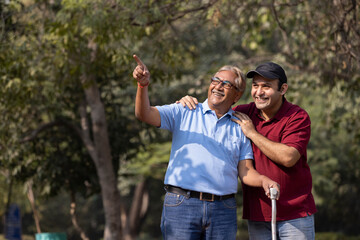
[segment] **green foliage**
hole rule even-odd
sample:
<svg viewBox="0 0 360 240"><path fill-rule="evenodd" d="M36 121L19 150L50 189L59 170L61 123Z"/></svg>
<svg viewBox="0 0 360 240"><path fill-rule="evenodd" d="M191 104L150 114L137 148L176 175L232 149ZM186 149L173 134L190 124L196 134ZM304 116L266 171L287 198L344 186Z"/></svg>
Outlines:
<svg viewBox="0 0 360 240"><path fill-rule="evenodd" d="M288 75L290 88L286 98L308 110L312 121L312 136L309 146L309 162L313 173L314 193L319 211L315 218L318 231L335 231L358 234L357 221L359 217L359 157L360 131L359 120L360 98L359 54L360 50L358 17L360 13L358 2L349 0L324 2L318 1L237 1L233 0L195 1L140 1L61 0L49 1L11 1L7 6L1 1L0 73L0 168L9 173L9 177L23 183L30 179L34 181L37 192L47 199L64 191L75 191L85 197L96 196L99 190L95 168L80 139L71 126L80 126L79 109L84 100L82 76L92 74L100 91L106 114L115 172L119 175L119 186L123 194L131 197L132 189L141 175L152 180L152 188L161 188L161 179L165 170L170 146L168 134L136 121L134 114L135 83L131 76L135 63L131 57L135 52L144 60L151 72L150 99L153 105L171 103L187 94L195 96L201 101L206 98L209 77L222 65L233 64L240 66L245 72L260 62L271 60L283 65ZM159 214L161 201L157 198L152 204ZM249 84L247 92L239 102L244 104L249 98ZM151 231L151 224L147 222L147 231ZM34 131L43 129L32 138ZM50 127L45 124L57 122Z"/></svg>
<svg viewBox="0 0 360 240"><path fill-rule="evenodd" d="M168 142L160 144L152 144L144 149L139 151L136 157L131 160L131 162L128 162L129 166L127 168L127 172L131 173L135 175L142 175L149 176L153 177L157 179L162 179L164 175L167 163L169 160L169 155L171 147L171 142ZM126 165L122 168L122 169L126 168Z"/></svg>
<svg viewBox="0 0 360 240"><path fill-rule="evenodd" d="M333 89L326 98L325 109L334 109L329 113L324 113L323 125L319 127L319 135L315 141L312 141L317 153L312 157L316 164L314 168L317 178L314 184L316 192L320 196L319 203L319 218L328 218L326 225L319 223L319 229L331 229L348 233L357 234L358 230L356 226L351 224L360 217L359 212L360 207L358 199L360 192L359 183L360 185L360 162L358 161L359 151L357 147L360 143L359 138L356 137L359 128L354 121L354 106L358 106L354 98L347 96L342 96Z"/></svg>
<svg viewBox="0 0 360 240"><path fill-rule="evenodd" d="M317 233L315 237L316 240L359 240L360 238L360 236L347 236L343 234L339 233L327 232L323 232L325 233Z"/></svg>
<svg viewBox="0 0 360 240"><path fill-rule="evenodd" d="M339 96L338 87L330 91L328 87L309 89L305 86L297 86L296 90L296 94L311 96L311 97L299 99L297 103L305 107L309 114L312 122L312 134L308 148L308 158L313 177L314 194L318 210L315 215L316 231L326 231L330 230L353 234L358 234L357 225L351 224L359 218L359 208L358 197L360 193L359 182L359 165L357 147L360 142L353 137L357 129L356 125L348 125L345 120L350 110L344 110L348 105L352 105L353 101L350 96ZM337 110L332 110L335 105ZM336 121L340 125L336 127Z"/></svg>
<svg viewBox="0 0 360 240"><path fill-rule="evenodd" d="M30 235L22 235L22 239L25 240L33 240L36 238L34 236ZM5 240L4 236L0 235L0 240Z"/></svg>

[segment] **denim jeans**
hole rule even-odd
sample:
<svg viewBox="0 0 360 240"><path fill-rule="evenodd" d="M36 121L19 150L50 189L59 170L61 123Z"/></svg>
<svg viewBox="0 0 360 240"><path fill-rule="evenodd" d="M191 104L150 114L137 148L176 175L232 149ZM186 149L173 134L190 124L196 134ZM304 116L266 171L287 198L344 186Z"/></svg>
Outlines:
<svg viewBox="0 0 360 240"><path fill-rule="evenodd" d="M279 221L276 223L277 233L277 239L282 240L315 240L314 216L312 215L310 216L284 221ZM271 222L266 222L248 221L248 225L249 237L250 240L272 240L271 226Z"/></svg>
<svg viewBox="0 0 360 240"><path fill-rule="evenodd" d="M211 240L236 240L237 224L236 199L232 198L224 200L211 202L207 201L202 201L196 198L189 198L185 196L167 192L165 196L161 221L161 227L163 238L166 240L198 240L202 239Z"/></svg>

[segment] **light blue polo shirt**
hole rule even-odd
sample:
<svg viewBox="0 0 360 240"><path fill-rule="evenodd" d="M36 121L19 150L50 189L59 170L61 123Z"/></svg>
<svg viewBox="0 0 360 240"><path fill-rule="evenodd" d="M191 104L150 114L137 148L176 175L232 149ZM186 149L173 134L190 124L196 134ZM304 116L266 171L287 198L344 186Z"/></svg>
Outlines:
<svg viewBox="0 0 360 240"><path fill-rule="evenodd" d="M156 106L160 113L161 119L161 124L160 128L168 130L172 132L172 145L169 163L165 176L164 183L190 190L202 192L206 192L218 195L225 195L237 192L238 180L238 172L237 167L240 160L249 159L253 159L253 154L251 144L248 138L242 132L240 125L231 121L233 111L231 108L222 118L218 119L214 111L210 109L207 100L203 104L198 104L196 109L192 110L185 108L180 104L175 104L160 106Z"/></svg>

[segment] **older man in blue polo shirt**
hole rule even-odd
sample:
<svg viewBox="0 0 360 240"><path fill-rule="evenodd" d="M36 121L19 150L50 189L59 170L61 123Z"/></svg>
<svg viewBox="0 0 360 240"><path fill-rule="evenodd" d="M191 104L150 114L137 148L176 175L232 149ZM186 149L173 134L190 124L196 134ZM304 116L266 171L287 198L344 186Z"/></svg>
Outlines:
<svg viewBox="0 0 360 240"><path fill-rule="evenodd" d="M136 97L135 110L136 117L142 121L160 128L170 130L173 134L172 147L169 162L164 181L166 192L162 214L161 227L164 239L236 239L237 223L235 194L238 187L238 175L245 184L257 187L262 187L269 197L269 188L274 187L279 191L278 184L267 177L258 173L254 168L252 164L253 155L250 142L243 133L240 126L231 120L233 111L230 107L239 100L245 89L245 79L239 68L232 66L223 66L211 79L208 94L208 98L193 111L187 108L183 108L181 104L174 104L154 107L150 105L148 94L148 88L150 81L150 74L146 66L138 57L134 55L137 65L133 72L133 76L138 82L138 88Z"/></svg>

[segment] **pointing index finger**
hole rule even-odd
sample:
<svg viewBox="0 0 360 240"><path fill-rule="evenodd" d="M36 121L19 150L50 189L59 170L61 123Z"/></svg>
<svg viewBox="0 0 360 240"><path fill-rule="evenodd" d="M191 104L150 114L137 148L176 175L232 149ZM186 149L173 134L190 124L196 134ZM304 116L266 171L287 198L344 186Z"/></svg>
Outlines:
<svg viewBox="0 0 360 240"><path fill-rule="evenodd" d="M144 64L139 57L134 54L133 57L138 64L138 65L142 66L146 66Z"/></svg>

